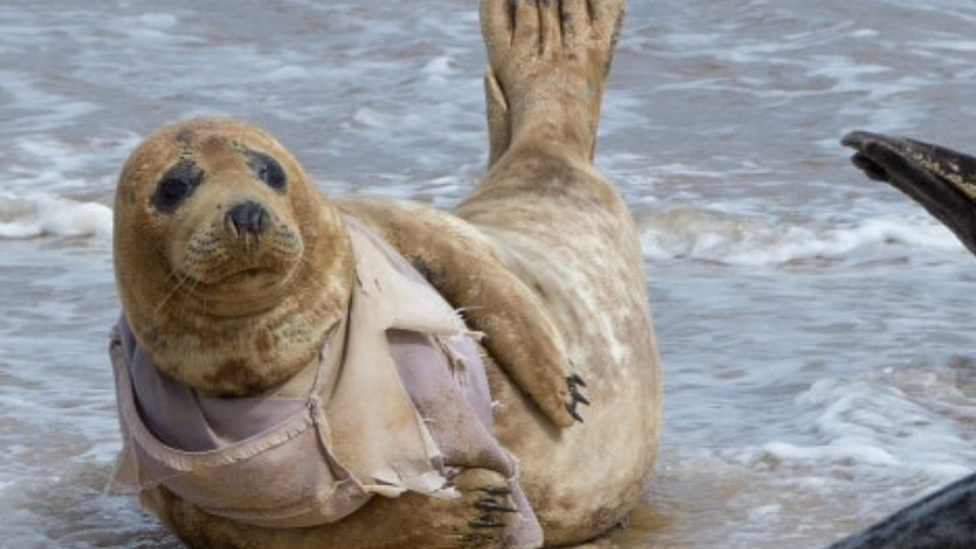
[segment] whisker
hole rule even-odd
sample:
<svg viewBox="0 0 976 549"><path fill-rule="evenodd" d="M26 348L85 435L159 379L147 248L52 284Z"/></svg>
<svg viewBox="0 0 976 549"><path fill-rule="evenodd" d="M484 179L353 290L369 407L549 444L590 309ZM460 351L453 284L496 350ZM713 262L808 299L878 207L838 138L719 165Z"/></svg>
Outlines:
<svg viewBox="0 0 976 549"><path fill-rule="evenodd" d="M154 310L154 315L158 315L169 300L188 282L195 282L191 278L182 276L173 271L169 273L169 279L175 279L176 282L171 290L157 305Z"/></svg>

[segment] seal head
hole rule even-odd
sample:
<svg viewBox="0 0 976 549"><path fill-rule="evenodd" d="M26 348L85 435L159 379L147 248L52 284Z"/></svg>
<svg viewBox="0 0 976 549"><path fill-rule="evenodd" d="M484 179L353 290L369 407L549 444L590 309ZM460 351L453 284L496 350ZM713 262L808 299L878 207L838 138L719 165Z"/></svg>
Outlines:
<svg viewBox="0 0 976 549"><path fill-rule="evenodd" d="M117 283L125 315L138 341L161 370L181 382L212 396L242 396L263 393L286 380L316 360L329 333L346 314L354 270L351 246L339 214L321 196L296 159L271 136L244 122L222 119L195 119L164 128L150 137L134 151L123 168L116 195L114 246Z"/></svg>

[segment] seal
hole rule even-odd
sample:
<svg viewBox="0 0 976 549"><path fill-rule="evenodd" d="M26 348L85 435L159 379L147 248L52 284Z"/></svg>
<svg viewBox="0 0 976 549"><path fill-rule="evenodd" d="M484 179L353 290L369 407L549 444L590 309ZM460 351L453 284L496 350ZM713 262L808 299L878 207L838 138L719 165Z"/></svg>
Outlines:
<svg viewBox="0 0 976 549"><path fill-rule="evenodd" d="M851 160L870 179L888 183L920 204L937 219L947 226L972 253L976 254L976 158L946 147L909 138L889 136L866 131L852 131L842 138L842 144L856 151ZM908 506L869 528L836 543L829 549L909 549L959 549L971 547L976 536L976 475L969 475Z"/></svg>
<svg viewBox="0 0 976 549"><path fill-rule="evenodd" d="M657 455L662 405L660 371L636 226L618 191L592 166L600 108L626 1L482 1L480 17L490 65L485 78L489 136L489 170L480 185L452 212L400 200L324 197L291 154L269 134L241 121L199 118L155 132L133 152L120 174L115 211L116 274L123 311L113 351L126 440L119 470L135 479L143 502L191 547L539 547L584 542L619 524L640 499ZM293 478L243 490L243 476L228 469L264 460L270 450L309 447L308 464L288 453L289 471L323 470L326 478L309 473L319 507L281 518L282 501L306 485ZM187 425L153 412L171 391L189 395L207 418L240 416L240 402L263 411L267 402L289 402L289 413L269 411L248 429L210 425L191 444ZM267 510L258 517L227 495L233 487ZM434 371L436 382L410 379Z"/></svg>
<svg viewBox="0 0 976 549"><path fill-rule="evenodd" d="M976 254L976 158L942 146L902 137L893 137L865 131L854 131L842 138L842 144L857 150L851 161L870 178L888 183L901 191L917 202L950 229L971 252Z"/></svg>

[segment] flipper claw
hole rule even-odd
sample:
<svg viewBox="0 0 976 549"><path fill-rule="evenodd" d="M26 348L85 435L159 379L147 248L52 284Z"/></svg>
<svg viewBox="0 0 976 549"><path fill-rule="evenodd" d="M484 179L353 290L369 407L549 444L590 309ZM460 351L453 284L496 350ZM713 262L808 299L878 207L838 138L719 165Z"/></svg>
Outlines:
<svg viewBox="0 0 976 549"><path fill-rule="evenodd" d="M495 500L486 498L481 500L476 503L476 507L484 511L491 512L516 513L517 509L502 504Z"/></svg>
<svg viewBox="0 0 976 549"><path fill-rule="evenodd" d="M489 486L485 487L479 488L479 490L491 496L499 497L497 496L506 497L512 495L512 489L505 487L493 487Z"/></svg>
<svg viewBox="0 0 976 549"><path fill-rule="evenodd" d="M585 422L577 409L580 404L588 406L592 403L580 392L579 387L587 387L585 382L578 374L574 374L566 379L570 397L570 402L566 403L566 409L570 416L579 423Z"/></svg>
<svg viewBox="0 0 976 549"><path fill-rule="evenodd" d="M506 526L503 522L499 521L493 517L489 516L485 516L473 521L469 522L470 526L474 528L503 528Z"/></svg>

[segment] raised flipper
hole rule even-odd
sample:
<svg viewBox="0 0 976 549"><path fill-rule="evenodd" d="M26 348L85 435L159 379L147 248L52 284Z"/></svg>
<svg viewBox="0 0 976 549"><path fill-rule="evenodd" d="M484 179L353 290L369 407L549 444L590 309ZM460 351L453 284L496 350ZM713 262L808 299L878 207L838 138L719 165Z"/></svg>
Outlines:
<svg viewBox="0 0 976 549"><path fill-rule="evenodd" d="M485 346L499 366L554 424L566 428L583 419L578 412L578 404L589 404L579 390L586 384L571 368L563 340L536 295L506 266L504 259L492 243L476 229L454 216L419 203L381 199L335 200L339 210L354 217L378 234L412 263L451 305L462 311L470 327L486 335Z"/></svg>
<svg viewBox="0 0 976 549"><path fill-rule="evenodd" d="M851 160L870 178L888 183L908 195L954 232L959 239L972 253L976 254L976 158L947 148L906 138L893 137L857 130L844 137L842 143L858 151Z"/></svg>

